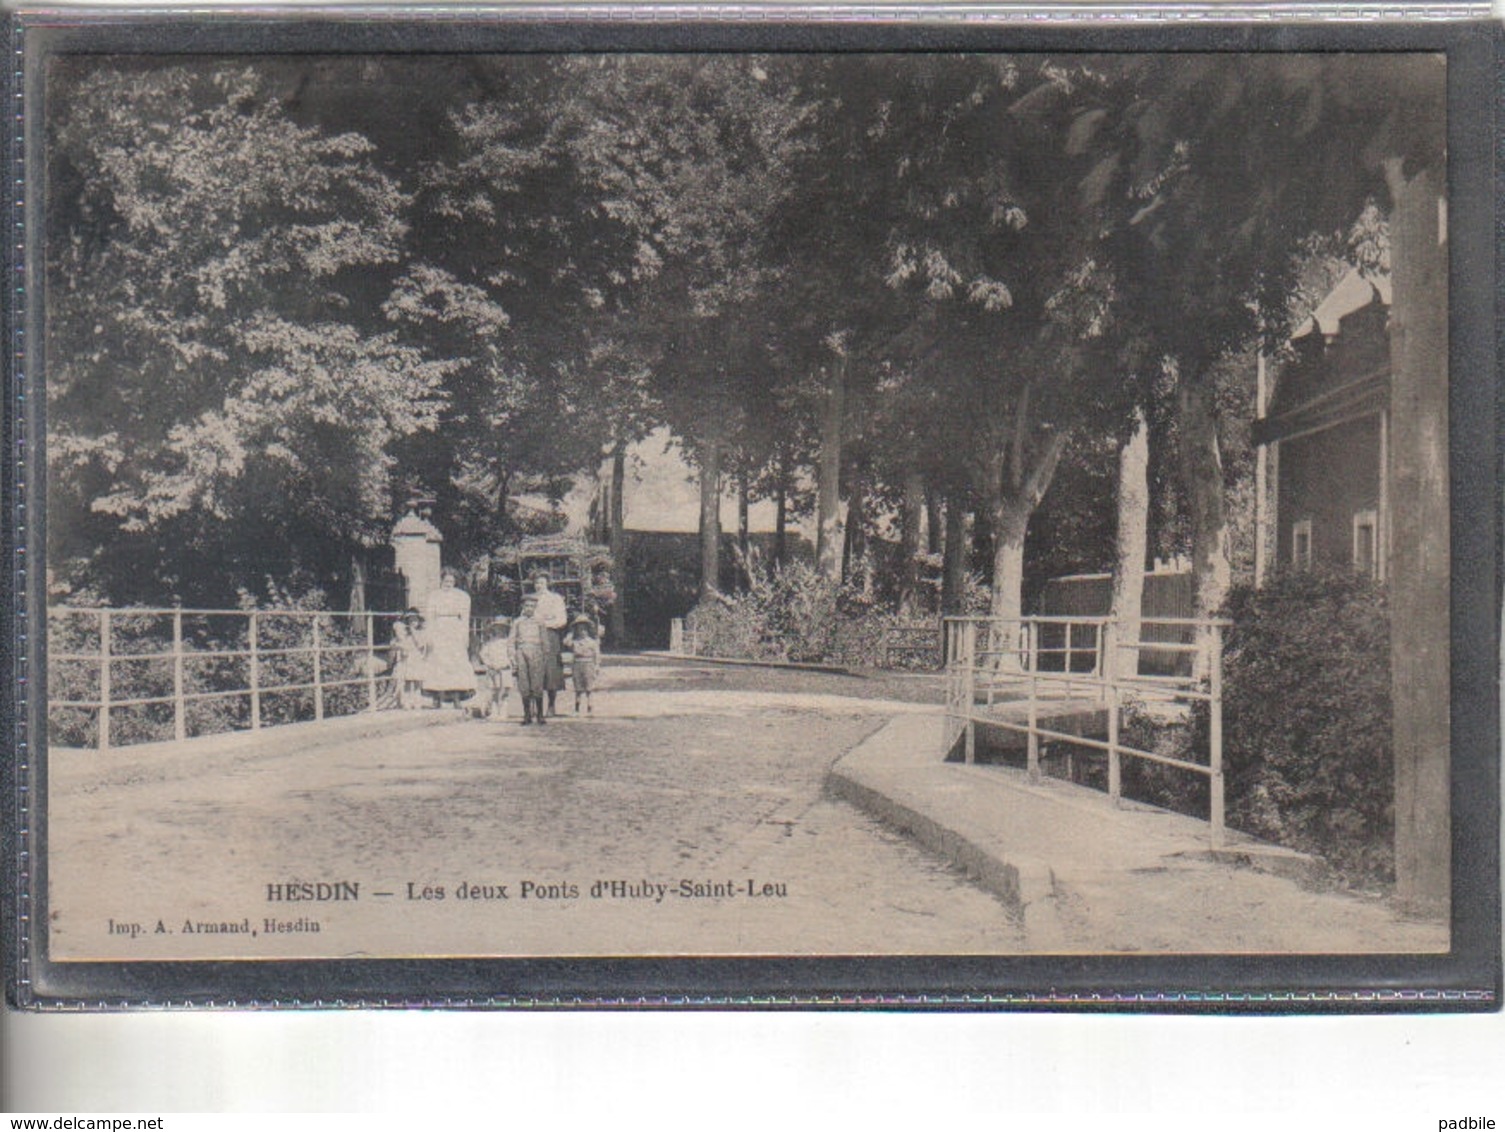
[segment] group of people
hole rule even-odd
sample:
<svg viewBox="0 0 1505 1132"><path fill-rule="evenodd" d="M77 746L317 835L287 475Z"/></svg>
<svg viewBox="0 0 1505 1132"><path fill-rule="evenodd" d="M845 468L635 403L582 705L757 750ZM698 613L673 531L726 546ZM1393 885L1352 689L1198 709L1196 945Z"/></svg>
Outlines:
<svg viewBox="0 0 1505 1132"><path fill-rule="evenodd" d="M592 694L599 679L600 653L595 623L583 614L571 620L562 595L552 590L547 575L537 575L516 619L494 617L473 659L470 648L470 596L459 588L456 572L447 569L442 572L440 588L430 596L426 613L410 608L394 629L390 672L398 707L406 709L463 704L484 691L478 714L488 719L505 717L507 696L515 682L523 704L523 724L543 723L557 713L557 694L566 688L563 659L565 633L569 632L576 715L583 704L588 715L592 712ZM476 660L485 673L485 688L477 689Z"/></svg>

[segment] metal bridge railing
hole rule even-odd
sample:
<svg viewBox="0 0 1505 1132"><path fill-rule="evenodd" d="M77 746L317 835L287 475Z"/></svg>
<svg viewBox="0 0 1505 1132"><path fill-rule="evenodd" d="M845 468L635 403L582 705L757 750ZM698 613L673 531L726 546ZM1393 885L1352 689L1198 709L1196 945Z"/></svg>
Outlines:
<svg viewBox="0 0 1505 1132"><path fill-rule="evenodd" d="M349 714L382 706L384 672L395 614L282 609L247 610L53 607L49 609L49 716L54 737L84 736L99 751L130 743L248 729Z"/></svg>
<svg viewBox="0 0 1505 1132"><path fill-rule="evenodd" d="M1207 778L1209 785L1209 819L1213 845L1221 845L1226 835L1222 729L1222 648L1226 621L1176 618L1144 618L1136 640L1125 639L1118 624L1105 617L1028 617L1015 619L947 618L946 649L946 698L943 758L962 741L967 762L975 761L978 723L1026 735L1026 767L1031 782L1040 781L1040 741L1069 743L1106 753L1108 792L1116 805L1122 798L1122 759L1139 759ZM1187 708L1205 703L1208 716L1206 763L1129 746L1121 737L1123 711L1133 705ZM1052 711L1060 711L1067 700L1104 711L1104 738L1071 734L1048 726ZM1009 703L1025 705L1024 722L999 709Z"/></svg>

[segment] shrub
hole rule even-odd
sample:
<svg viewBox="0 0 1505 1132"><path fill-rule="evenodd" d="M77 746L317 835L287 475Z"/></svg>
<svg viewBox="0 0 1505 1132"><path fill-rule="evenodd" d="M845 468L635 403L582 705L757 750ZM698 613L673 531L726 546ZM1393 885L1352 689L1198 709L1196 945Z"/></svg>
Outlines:
<svg viewBox="0 0 1505 1132"><path fill-rule="evenodd" d="M748 570L752 582L746 591L702 603L689 615L686 626L695 632L702 655L730 658L877 667L883 662L885 631L891 626L904 623L897 614L877 607L860 587L823 578L812 565L800 560L769 568L754 560Z"/></svg>
<svg viewBox="0 0 1505 1132"><path fill-rule="evenodd" d="M179 672L172 659L173 616L122 608L111 615L111 686L110 745L114 747L173 739L175 732L173 697ZM250 723L248 619L237 615L188 612L182 618L181 684L186 697L184 731L189 738L249 727ZM56 613L49 617L49 741L57 746L92 748L99 744L99 709L62 707L58 701L95 702L101 693L100 620L90 612ZM272 691L280 686L310 683L314 678L313 617L264 612L258 626L261 697L261 722L267 726L315 718L313 690ZM325 716L337 716L365 709L369 694L364 678L367 663L364 623L326 616L320 619ZM268 598L284 610L322 610L325 596L318 590L296 592L269 587ZM241 594L240 606L248 611L258 606L250 595ZM158 701L144 704L119 702L143 699Z"/></svg>
<svg viewBox="0 0 1505 1132"><path fill-rule="evenodd" d="M1230 825L1297 849L1320 854L1350 883L1386 883L1393 877L1393 788L1388 617L1382 588L1356 576L1304 572L1278 577L1259 590L1239 589L1230 596L1229 611L1234 623L1225 648L1224 737Z"/></svg>
<svg viewBox="0 0 1505 1132"><path fill-rule="evenodd" d="M1126 704L1120 723L1120 742L1129 747L1162 756L1205 766L1208 762L1208 714L1205 703L1198 702L1184 715L1170 718L1135 704ZM1122 790L1123 796L1206 820L1209 814L1209 779L1196 772L1144 759L1126 756L1122 760Z"/></svg>

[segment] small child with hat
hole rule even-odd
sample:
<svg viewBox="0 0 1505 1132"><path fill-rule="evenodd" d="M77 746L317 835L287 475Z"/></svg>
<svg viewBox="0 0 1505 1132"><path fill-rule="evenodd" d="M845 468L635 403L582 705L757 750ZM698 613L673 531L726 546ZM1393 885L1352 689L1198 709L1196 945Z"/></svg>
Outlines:
<svg viewBox="0 0 1505 1132"><path fill-rule="evenodd" d="M579 714L583 696L587 714L592 714L592 692L598 684L600 660L599 644L596 638L594 622L588 616L580 615L570 625L572 662L571 669L575 692L575 713Z"/></svg>
<svg viewBox="0 0 1505 1132"><path fill-rule="evenodd" d="M423 688L424 662L427 652L423 617L417 608L410 608L394 626L391 650L391 679L396 694L398 707L404 710L415 710L425 706L426 699Z"/></svg>
<svg viewBox="0 0 1505 1132"><path fill-rule="evenodd" d="M487 699L482 708L482 716L487 719L506 717L506 702L513 680L513 647L510 638L510 620L504 616L497 616L492 619L487 638L479 650L479 658L484 666L487 679Z"/></svg>

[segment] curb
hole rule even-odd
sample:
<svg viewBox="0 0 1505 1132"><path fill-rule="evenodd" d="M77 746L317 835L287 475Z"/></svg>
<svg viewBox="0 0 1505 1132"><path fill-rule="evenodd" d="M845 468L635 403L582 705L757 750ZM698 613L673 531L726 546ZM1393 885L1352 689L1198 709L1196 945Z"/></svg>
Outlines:
<svg viewBox="0 0 1505 1132"><path fill-rule="evenodd" d="M247 729L175 741L135 744L100 752L91 748L53 748L48 751L49 774L60 778L85 777L97 785L107 785L116 777L138 778L153 767L160 773L183 762L202 767L211 766L251 749L261 756L275 758L294 753L313 753L322 749L384 736L412 732L459 721L457 717L437 710L405 713L395 711L363 712L317 723L309 721L255 730Z"/></svg>
<svg viewBox="0 0 1505 1132"><path fill-rule="evenodd" d="M827 664L732 658L701 657L655 650L645 650L637 655L681 662L728 666L751 667L813 672L866 678L846 667Z"/></svg>
<svg viewBox="0 0 1505 1132"><path fill-rule="evenodd" d="M842 768L842 763L882 737L897 721L892 720L845 755L828 772L825 786L831 795L851 803L956 866L987 891L998 897L1021 923L1030 940L1049 946L1065 940L1065 926L1061 920L1058 886L1053 871L1041 860L1025 857L1008 860L925 813L894 798Z"/></svg>

